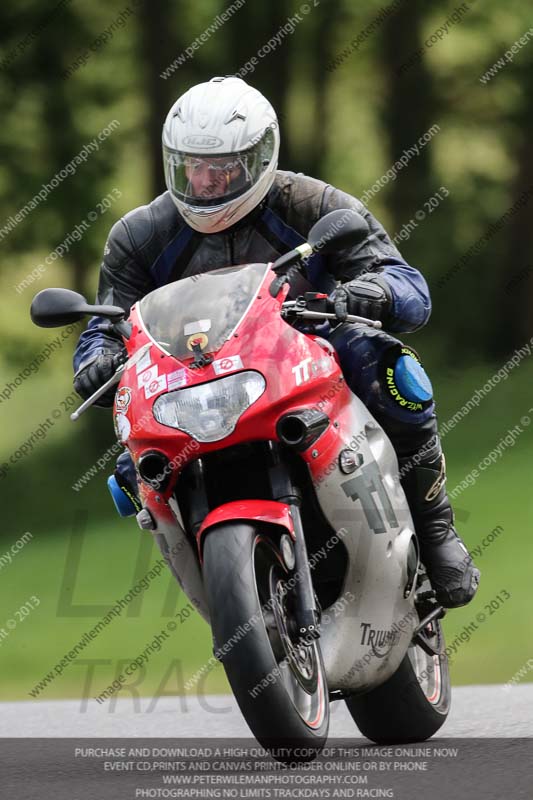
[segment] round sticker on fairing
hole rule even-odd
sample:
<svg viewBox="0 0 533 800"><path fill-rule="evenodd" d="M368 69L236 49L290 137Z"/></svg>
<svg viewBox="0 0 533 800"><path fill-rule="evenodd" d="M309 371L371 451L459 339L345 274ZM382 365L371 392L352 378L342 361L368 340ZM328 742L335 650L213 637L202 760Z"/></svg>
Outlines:
<svg viewBox="0 0 533 800"><path fill-rule="evenodd" d="M193 351L193 345L199 345L200 349L206 349L208 342L208 337L203 333L196 333L188 337L186 344L189 350Z"/></svg>
<svg viewBox="0 0 533 800"><path fill-rule="evenodd" d="M117 412L126 412L131 402L131 389L128 387L121 387L116 394L115 400L115 404Z"/></svg>

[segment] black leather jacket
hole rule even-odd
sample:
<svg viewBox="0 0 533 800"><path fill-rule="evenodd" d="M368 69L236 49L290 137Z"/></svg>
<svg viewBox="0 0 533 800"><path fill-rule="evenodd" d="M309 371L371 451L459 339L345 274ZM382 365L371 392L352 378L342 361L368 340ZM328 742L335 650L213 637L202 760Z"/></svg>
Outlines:
<svg viewBox="0 0 533 800"><path fill-rule="evenodd" d="M338 282L347 283L362 273L376 272L386 279L392 294L393 304L388 330L398 332L415 330L426 323L431 310L428 287L420 272L406 263L381 225L358 199L323 182L303 175L285 171L277 171L273 186L259 207L235 225L220 233L202 234L187 227L167 191L148 204L129 212L113 226L105 246L96 303L117 305L128 310L137 301L154 289L181 278L230 265L272 261L305 241L312 224L333 209L350 208L365 216L370 232L365 242L332 254L315 254L309 259L307 271L309 280L317 290L330 292ZM77 372L100 354L117 352L123 342L110 333L104 319L93 318L79 340L74 357L74 367Z"/></svg>

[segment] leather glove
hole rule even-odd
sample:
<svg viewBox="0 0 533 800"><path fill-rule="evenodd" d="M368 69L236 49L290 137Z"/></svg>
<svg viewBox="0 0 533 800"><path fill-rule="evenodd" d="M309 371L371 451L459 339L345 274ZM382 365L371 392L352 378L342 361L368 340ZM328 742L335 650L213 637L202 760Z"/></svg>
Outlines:
<svg viewBox="0 0 533 800"><path fill-rule="evenodd" d="M74 389L83 399L87 399L114 375L119 366L126 360L126 353L124 348L119 352L114 354L110 352L105 353L98 356L92 361L79 370L74 377ZM113 405L115 394L118 383L112 387L93 404L100 407L109 407Z"/></svg>
<svg viewBox="0 0 533 800"><path fill-rule="evenodd" d="M328 308L333 310L341 321L345 321L348 314L355 315L374 320L386 321L392 307L392 294L386 279L376 274L371 274L351 281L336 288L328 298Z"/></svg>

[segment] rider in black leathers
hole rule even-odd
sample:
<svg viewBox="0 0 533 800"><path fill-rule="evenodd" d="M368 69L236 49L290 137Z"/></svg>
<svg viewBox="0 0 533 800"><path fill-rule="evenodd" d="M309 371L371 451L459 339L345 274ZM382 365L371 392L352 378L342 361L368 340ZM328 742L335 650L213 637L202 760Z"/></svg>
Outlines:
<svg viewBox="0 0 533 800"><path fill-rule="evenodd" d="M425 325L432 309L427 284L419 271L406 263L380 224L358 199L316 179L277 169L276 117L268 101L238 78L225 78L194 87L174 104L165 125L164 146L168 190L149 204L130 212L113 226L105 247L96 303L117 305L127 310L151 290L181 278L230 265L272 261L304 241L314 222L333 209L352 208L365 218L370 232L363 243L333 254L314 254L307 263L307 277L316 290L330 294L332 307L381 321L387 332L360 325L340 324L328 338L337 350L348 383L386 431L398 455L402 479L420 543L421 554L439 601L448 608L463 605L473 599L480 575L453 526L453 514L445 488L445 464L439 440L431 385L415 352L390 334L411 332ZM94 317L79 340L74 359L76 391L86 398L113 375L124 345L103 320ZM215 129L220 119L201 125L217 105L235 109L230 123L267 107L271 115L257 156L257 134L249 148L233 146L231 162L209 152L193 156L178 149L182 140L197 150L213 141L223 138L226 129ZM116 473L118 483L139 510L134 467L128 453L120 457ZM385 372L401 360L410 375L407 385L384 379ZM114 388L100 399L99 405L113 405ZM199 190L204 170L207 177Z"/></svg>

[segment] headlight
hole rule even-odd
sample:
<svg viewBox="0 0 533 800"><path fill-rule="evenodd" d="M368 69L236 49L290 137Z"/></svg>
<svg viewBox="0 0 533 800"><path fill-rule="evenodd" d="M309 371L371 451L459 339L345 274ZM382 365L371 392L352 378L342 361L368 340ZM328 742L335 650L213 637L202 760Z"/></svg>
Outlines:
<svg viewBox="0 0 533 800"><path fill-rule="evenodd" d="M164 425L181 430L201 442L213 442L224 438L233 432L240 417L264 392L266 385L265 380L260 373L253 371L246 371L200 385L182 389L162 395L153 404L153 413L156 420Z"/></svg>

